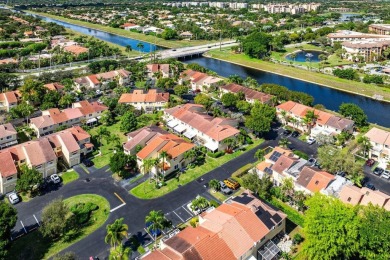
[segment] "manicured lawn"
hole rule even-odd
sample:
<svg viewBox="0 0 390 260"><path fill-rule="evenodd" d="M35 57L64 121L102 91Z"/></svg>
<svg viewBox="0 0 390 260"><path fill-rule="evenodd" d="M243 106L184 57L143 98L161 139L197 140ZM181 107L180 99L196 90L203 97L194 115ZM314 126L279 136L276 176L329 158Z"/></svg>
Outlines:
<svg viewBox="0 0 390 260"><path fill-rule="evenodd" d="M342 79L333 76L311 71L307 71L293 67L274 63L252 58L244 54L233 54L230 49L217 50L212 50L208 52L208 56L244 66L253 68L298 79L311 82L332 88L333 88L348 92L371 97L375 94L382 95L384 99L390 101L390 89L381 87L374 85Z"/></svg>
<svg viewBox="0 0 390 260"><path fill-rule="evenodd" d="M93 154L96 156L91 160L93 161L96 168L101 168L109 164L109 160L113 153L115 146L115 144L111 142L107 142L104 137L102 137L102 141L103 145L99 148L99 142L98 129L106 126L97 126L99 127L92 128L89 132L91 135L94 142L95 148L96 149ZM112 134L115 134L120 137L120 142L125 142L127 139L123 132L120 131L120 123L119 121L111 126L107 126L107 130ZM100 149L101 151L101 155L98 155L99 151Z"/></svg>
<svg viewBox="0 0 390 260"><path fill-rule="evenodd" d="M62 180L63 184L64 185L65 185L78 179L79 177L78 173L73 170L69 171L68 171L62 174L61 175Z"/></svg>
<svg viewBox="0 0 390 260"><path fill-rule="evenodd" d="M146 42L153 43L153 45L156 41L158 45L169 48L176 48L203 45L212 43L219 42L219 40L215 41L201 40L190 40L192 41L184 40L166 40L159 38L156 39L155 36L129 31L119 28L115 28L107 26L76 20L50 14L30 11L28 12L44 16L74 24L86 27L103 31L110 33L119 35Z"/></svg>
<svg viewBox="0 0 390 260"><path fill-rule="evenodd" d="M217 199L222 202L229 198L229 197L234 196L238 196L246 190L242 187L238 188L240 189L235 190L232 194L228 195L226 195L219 191L217 192L213 192L215 191L209 190L209 192L210 194Z"/></svg>
<svg viewBox="0 0 390 260"><path fill-rule="evenodd" d="M219 158L211 158L206 156L206 162L202 165L188 170L184 173L180 175L179 179L175 178L171 179L166 182L167 185L162 187L159 189L155 189L155 183L148 180L132 189L130 192L133 195L139 198L146 199L150 199L160 197L178 188L178 184L182 186L190 182L211 171L225 163L252 149L264 141L262 139L254 140L254 143L248 146L245 151L238 151L232 154L227 154Z"/></svg>
<svg viewBox="0 0 390 260"><path fill-rule="evenodd" d="M17 240L13 241L8 259L22 259L24 260L47 259L86 237L104 224L108 218L110 206L107 200L101 196L90 194L83 194L66 199L65 202L69 207L77 203L82 203L91 202L99 206L99 209L95 211L91 214L90 221L84 226L77 230L78 232L76 236L71 237L71 239L66 240L63 238L57 241L54 241L44 238L39 231L34 231L24 236Z"/></svg>

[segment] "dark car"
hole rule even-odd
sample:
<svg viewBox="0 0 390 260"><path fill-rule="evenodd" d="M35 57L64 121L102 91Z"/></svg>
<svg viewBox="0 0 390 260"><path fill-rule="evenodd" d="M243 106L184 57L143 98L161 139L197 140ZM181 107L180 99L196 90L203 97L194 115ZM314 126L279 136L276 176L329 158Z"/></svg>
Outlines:
<svg viewBox="0 0 390 260"><path fill-rule="evenodd" d="M379 167L376 167L373 172L374 174L380 176L384 171L385 170Z"/></svg>
<svg viewBox="0 0 390 260"><path fill-rule="evenodd" d="M83 162L83 163L86 167L90 167L94 165L94 163L89 159L85 159Z"/></svg>
<svg viewBox="0 0 390 260"><path fill-rule="evenodd" d="M339 171L335 174L340 176L342 177L345 177L346 175L346 173L342 171Z"/></svg>
<svg viewBox="0 0 390 260"><path fill-rule="evenodd" d="M372 190L376 190L375 186L371 183L365 183L364 187L368 187L367 188Z"/></svg>
<svg viewBox="0 0 390 260"><path fill-rule="evenodd" d="M299 132L295 131L293 133L292 131L291 137L296 138L300 135Z"/></svg>
<svg viewBox="0 0 390 260"><path fill-rule="evenodd" d="M286 130L283 131L283 135L286 136L290 135L291 133L291 131L286 129Z"/></svg>
<svg viewBox="0 0 390 260"><path fill-rule="evenodd" d="M373 159L368 159L365 164L367 164L365 165L371 167L375 164L375 160Z"/></svg>

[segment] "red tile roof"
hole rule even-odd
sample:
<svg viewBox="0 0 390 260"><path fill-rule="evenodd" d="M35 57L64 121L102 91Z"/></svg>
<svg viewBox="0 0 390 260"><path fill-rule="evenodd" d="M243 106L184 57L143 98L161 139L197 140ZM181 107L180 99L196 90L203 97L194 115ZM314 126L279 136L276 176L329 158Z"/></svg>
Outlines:
<svg viewBox="0 0 390 260"><path fill-rule="evenodd" d="M168 102L169 100L169 93L158 93L156 89L151 89L146 93L145 94L143 90L134 90L133 93L128 93L122 94L118 102L121 103L147 103L164 102Z"/></svg>
<svg viewBox="0 0 390 260"><path fill-rule="evenodd" d="M11 153L9 151L5 151L0 153L0 169L1 177L6 178L13 175L17 174L17 170L14 163Z"/></svg>

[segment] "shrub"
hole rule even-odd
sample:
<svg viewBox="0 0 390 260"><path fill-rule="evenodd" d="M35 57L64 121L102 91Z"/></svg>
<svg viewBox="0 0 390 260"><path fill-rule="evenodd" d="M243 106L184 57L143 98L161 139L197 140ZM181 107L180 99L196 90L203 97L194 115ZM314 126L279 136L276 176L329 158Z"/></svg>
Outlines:
<svg viewBox="0 0 390 260"><path fill-rule="evenodd" d="M199 222L199 218L196 216L197 217L193 217L190 221L190 225L195 228L196 227L198 222Z"/></svg>
<svg viewBox="0 0 390 260"><path fill-rule="evenodd" d="M83 224L87 222L89 220L91 212L97 210L98 208L99 207L95 204L90 202L86 203L78 203L74 205L70 208L70 211L74 214L76 218L76 222L79 224Z"/></svg>
<svg viewBox="0 0 390 260"><path fill-rule="evenodd" d="M248 164L246 165L245 165L233 173L232 176L234 178L240 178L244 175L252 168L253 168L253 165L252 164Z"/></svg>
<svg viewBox="0 0 390 260"><path fill-rule="evenodd" d="M309 157L306 153L296 150L294 152L295 156L296 155L303 159L308 160L309 158Z"/></svg>
<svg viewBox="0 0 390 260"><path fill-rule="evenodd" d="M303 242L304 238L298 233L296 233L293 238L293 243L298 245L299 244L302 242Z"/></svg>
<svg viewBox="0 0 390 260"><path fill-rule="evenodd" d="M211 157L212 158L218 158L224 155L226 153L223 151L219 151L214 153L211 152L207 152L207 156Z"/></svg>
<svg viewBox="0 0 390 260"><path fill-rule="evenodd" d="M220 205L219 204L218 202L214 200L210 200L209 202L211 207L212 206L216 208Z"/></svg>

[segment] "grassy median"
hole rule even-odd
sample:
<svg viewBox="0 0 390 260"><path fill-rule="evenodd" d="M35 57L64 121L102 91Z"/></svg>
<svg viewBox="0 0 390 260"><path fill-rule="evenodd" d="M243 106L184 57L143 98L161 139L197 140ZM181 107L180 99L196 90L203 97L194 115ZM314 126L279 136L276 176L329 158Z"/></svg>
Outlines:
<svg viewBox="0 0 390 260"><path fill-rule="evenodd" d="M107 200L101 196L90 194L82 194L64 200L69 207L77 203L85 203L90 202L96 204L99 208L91 214L90 221L80 229L77 236L70 240L64 240L64 238L54 241L43 237L39 231L34 231L12 242L9 254L8 259L22 259L24 260L47 259L58 253L86 237L104 224L108 218L110 206Z"/></svg>
<svg viewBox="0 0 390 260"><path fill-rule="evenodd" d="M320 73L307 71L289 66L274 63L252 58L244 54L233 54L230 49L225 48L221 50L212 50L207 53L209 57L226 61L232 63L277 74L309 82L336 89L347 92L369 97L373 97L375 94L383 96L385 101L390 101L390 89L360 82L352 81L338 78L333 76Z"/></svg>
<svg viewBox="0 0 390 260"><path fill-rule="evenodd" d="M140 184L131 190L130 189L130 194L142 199L151 199L155 198L160 197L171 192L176 189L181 185L182 186L194 180L215 169L233 159L253 149L264 141L263 139L259 139L254 141L254 143L246 147L245 151L238 151L234 153L230 154L226 154L219 158L213 158L206 156L206 161L203 165L190 169L188 169L185 173L181 174L179 179L174 178L167 181L166 183L167 185L160 188L161 189L156 189L155 182L150 182L148 180Z"/></svg>
<svg viewBox="0 0 390 260"><path fill-rule="evenodd" d="M95 29L106 32L142 41L154 44L155 42L156 45L168 48L177 48L195 46L199 45L203 45L216 42L220 41L198 40L165 40L158 37L156 41L156 37L151 35L147 35L140 33L129 31L119 28L115 28L98 24L94 24L88 22L71 19L59 16L45 13L31 11L27 11L27 12L35 14L70 23L78 25L89 28Z"/></svg>

